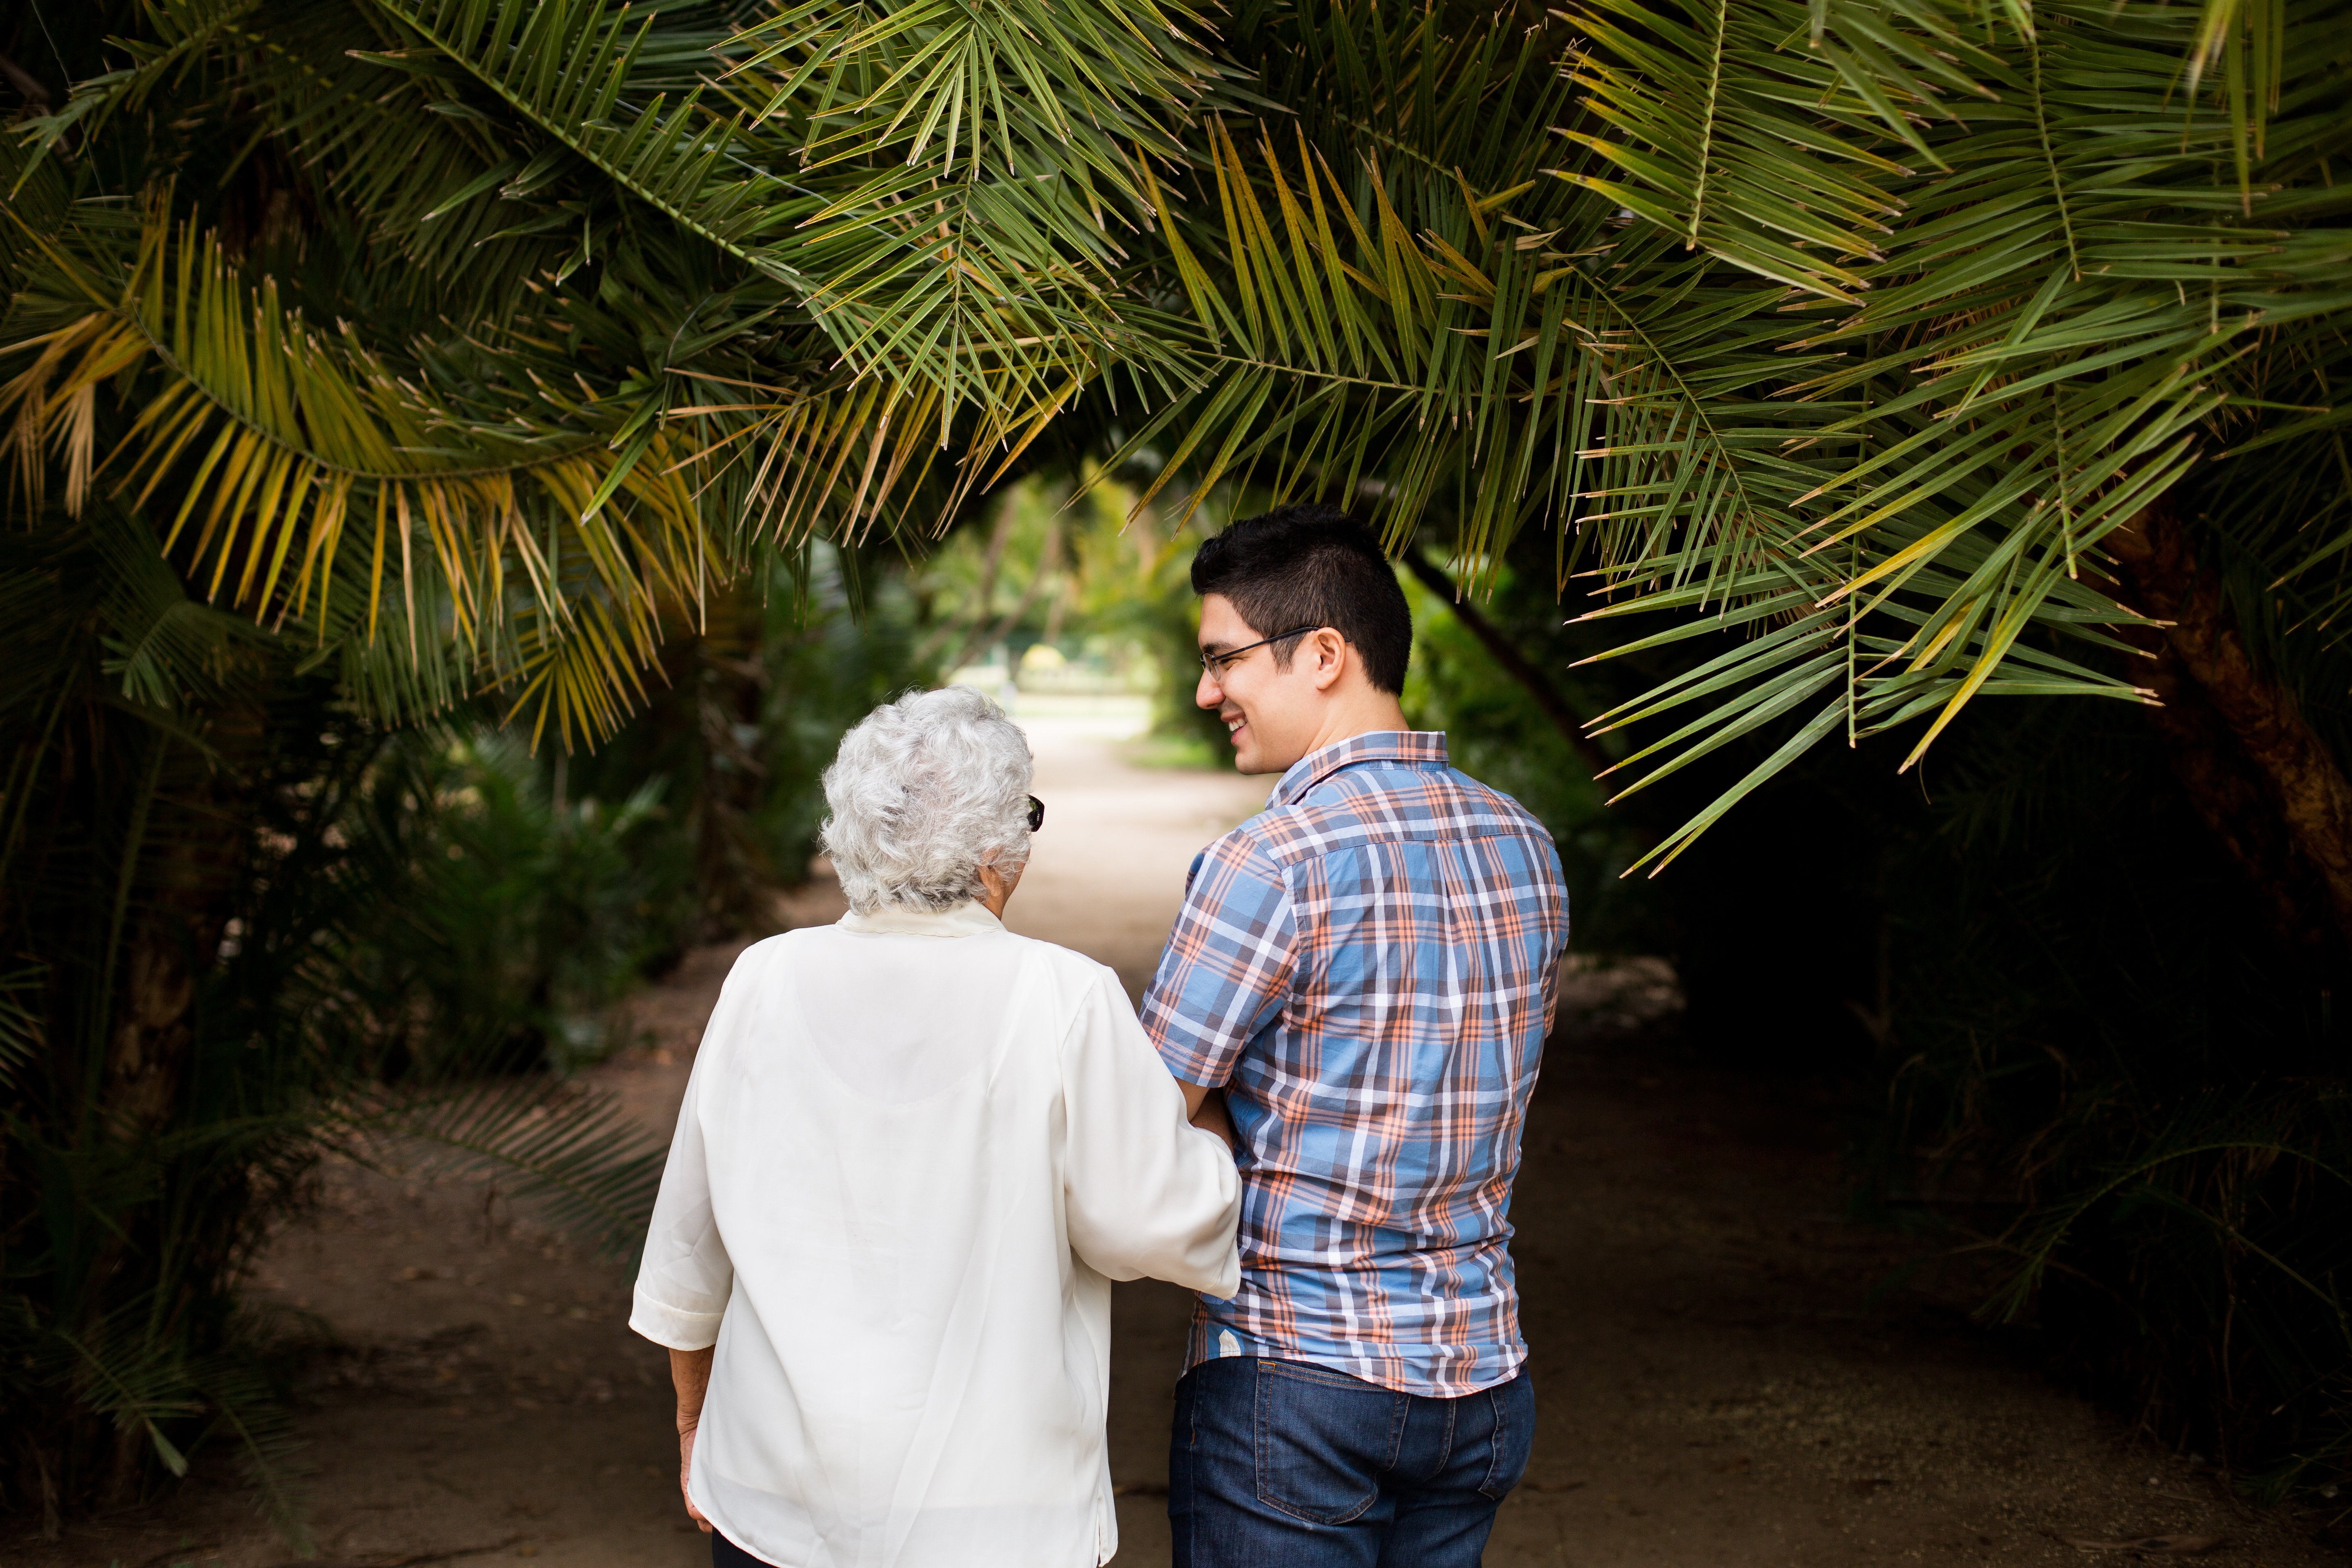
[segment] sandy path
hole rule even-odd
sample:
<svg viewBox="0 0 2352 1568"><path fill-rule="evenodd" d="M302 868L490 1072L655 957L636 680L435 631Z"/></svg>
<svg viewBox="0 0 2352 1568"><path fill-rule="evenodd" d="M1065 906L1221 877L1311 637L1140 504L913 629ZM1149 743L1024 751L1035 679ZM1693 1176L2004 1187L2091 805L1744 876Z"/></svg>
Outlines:
<svg viewBox="0 0 2352 1568"><path fill-rule="evenodd" d="M1122 761L1120 742L1137 731L1142 715L1103 703L1091 717L1076 703L1077 711L1021 716L1038 764L1034 791L1047 805L1046 824L1033 842L1032 860L1006 915L1013 931L1076 948L1118 970L1137 998L1152 972L1178 908L1190 862L1204 845L1263 807L1272 781L1230 774L1139 768Z"/></svg>
<svg viewBox="0 0 2352 1568"><path fill-rule="evenodd" d="M1530 1116L1515 1242L1539 1396L1539 1436L1528 1482L1503 1508L1487 1563L1603 1568L1837 1568L1864 1563L2062 1563L2084 1560L2059 1539L2187 1531L2227 1538L2208 1562L2283 1567L2342 1560L2309 1542L2312 1521L2241 1513L2210 1474L2126 1441L2115 1424L2027 1373L1928 1296L1865 1312L1864 1293L1896 1258L1888 1237L1843 1224L1832 1110L1798 1083L1750 1079L1681 1058L1624 1020L1646 1009L1641 974L1579 979ZM344 1168L327 1172L318 1213L283 1235L259 1264L252 1296L260 1309L313 1314L333 1347L302 1363L303 1506L314 1552L348 1568L543 1557L549 1568L688 1568L709 1558L678 1508L662 1353L626 1332L626 1282L475 1188L404 1183ZM1264 801L1264 781L1139 769L1121 762L1119 718L1065 710L1029 721L1049 817L1009 923L1099 957L1139 990L1155 960L1193 851ZM215 1455L199 1461L200 1482L144 1508L72 1528L61 1544L11 1541L0 1563L83 1568L268 1568L298 1557ZM1126 1564L1165 1563L1165 1421L1189 1300L1168 1286L1119 1287L1110 1431ZM635 1006L648 1043L597 1072L650 1126L666 1130L731 948L701 951ZM838 896L818 885L786 904L785 924L832 919Z"/></svg>

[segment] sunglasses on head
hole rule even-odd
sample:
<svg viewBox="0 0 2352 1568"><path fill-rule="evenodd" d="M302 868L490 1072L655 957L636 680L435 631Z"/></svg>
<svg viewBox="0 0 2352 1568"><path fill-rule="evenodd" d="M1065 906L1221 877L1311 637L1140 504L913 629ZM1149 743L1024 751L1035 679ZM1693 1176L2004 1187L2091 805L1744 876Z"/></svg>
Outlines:
<svg viewBox="0 0 2352 1568"><path fill-rule="evenodd" d="M1034 795L1026 796L1028 805L1027 822L1029 828L1033 833L1038 831L1042 826L1045 810L1045 804L1038 798Z"/></svg>

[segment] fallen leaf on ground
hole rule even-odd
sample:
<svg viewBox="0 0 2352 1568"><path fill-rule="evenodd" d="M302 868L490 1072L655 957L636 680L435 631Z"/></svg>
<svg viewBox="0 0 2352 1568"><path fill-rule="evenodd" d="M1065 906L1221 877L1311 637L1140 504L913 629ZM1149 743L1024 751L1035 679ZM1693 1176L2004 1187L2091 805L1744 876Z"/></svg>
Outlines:
<svg viewBox="0 0 2352 1568"><path fill-rule="evenodd" d="M2084 1552L2181 1555L2195 1555L2209 1552L2221 1545L2223 1538L2213 1536L2158 1535L2119 1541L2104 1541L2062 1536L2064 1543Z"/></svg>

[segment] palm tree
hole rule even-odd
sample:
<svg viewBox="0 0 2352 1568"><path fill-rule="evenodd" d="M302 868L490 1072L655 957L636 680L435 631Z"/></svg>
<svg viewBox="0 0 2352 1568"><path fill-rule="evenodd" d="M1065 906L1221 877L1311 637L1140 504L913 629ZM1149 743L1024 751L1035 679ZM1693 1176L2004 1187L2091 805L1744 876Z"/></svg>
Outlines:
<svg viewBox="0 0 2352 1568"><path fill-rule="evenodd" d="M1559 573L1588 567L1612 598L1602 617L1644 617L1635 649L1745 626L1751 635L1602 717L1600 728L1668 730L1625 758L1643 785L1755 731L1780 743L1651 855L1664 864L1741 797L1815 743L1909 728L1908 768L1978 695L2164 696L2190 773L2221 775L2198 797L2267 888L2298 886L2297 867L2264 858L2250 812L2277 818L2279 851L2320 872L2326 898L2286 921L2352 933L2352 812L2336 735L2315 730L2295 689L2331 647L2347 519L2344 245L2336 177L2352 122L2345 5L2036 6L1645 5L1594 0L1541 33L1425 14L1283 12L1239 51L1267 62L1262 90L1293 112L1256 128L1209 127L1184 198L1164 199L1170 263L1188 296L1195 382L1138 436L1169 440L1199 484L1240 468L1276 488L1366 496L1397 539L1439 516L1470 572L1530 522L1557 530Z"/></svg>
<svg viewBox="0 0 2352 1568"><path fill-rule="evenodd" d="M365 897L334 848L335 811L382 730L493 691L538 742L604 738L645 699L666 623L703 631L753 552L938 515L985 469L936 459L944 446L1025 445L1108 360L1153 360L1115 309L1119 227L1141 211L1134 159L1179 153L1168 123L1215 71L1151 5L956 14L726 5L195 3L85 12L63 24L59 58L79 79L7 142L1 404L22 534L0 566L11 767L0 803L0 922L10 954L0 1064L7 1078L5 1335L25 1495L54 1508L128 1487L202 1415L250 1424L256 1405L218 1360L236 1257L317 1150L396 1131L512 1169L594 1235L625 1246L650 1167L595 1102L516 1090L384 1099L331 1029L337 897ZM38 1232L42 1214L69 1212L96 1247Z"/></svg>
<svg viewBox="0 0 2352 1568"><path fill-rule="evenodd" d="M1908 766L1977 694L2148 696L2108 654L2169 619L2159 684L2202 635L2177 490L2228 456L2299 476L2332 454L2343 315L2331 167L2347 124L2341 5L2021 7L1594 4L1549 22L1300 3L1206 25L1161 7L790 7L320 4L253 27L250 3L163 5L133 67L85 84L36 139L52 155L221 60L238 68L206 109L300 154L305 200L409 265L364 294L373 330L306 324L352 303L349 251L280 282L265 242L240 262L153 205L138 231L66 219L43 248L42 358L11 385L22 453L45 438L66 453L69 505L87 488L95 378L168 363L112 466L142 489L184 478L171 532L207 584L266 616L322 599L355 518L371 639L432 614L473 668L570 732L617 723L655 637L651 608L731 571L748 538L906 521L1009 469L1041 435L1155 455L1197 493L1231 476L1366 502L1399 540L1432 518L1469 567L1531 523L1558 531L1561 571L1590 562L1626 614L1672 616L1668 637L1735 623L1768 628L1720 666L1607 717L1622 725L1712 703L1636 758L1669 770L1782 718L1795 725L1779 756L1922 721ZM2352 816L2277 682L2203 659L2193 680L2248 726L2284 725L2242 761L2292 798L2292 836L2352 920ZM2330 536L2289 544L2251 520L2229 531L2306 604L2280 619L2308 627L2333 605ZM1774 763L1656 847L1669 859Z"/></svg>

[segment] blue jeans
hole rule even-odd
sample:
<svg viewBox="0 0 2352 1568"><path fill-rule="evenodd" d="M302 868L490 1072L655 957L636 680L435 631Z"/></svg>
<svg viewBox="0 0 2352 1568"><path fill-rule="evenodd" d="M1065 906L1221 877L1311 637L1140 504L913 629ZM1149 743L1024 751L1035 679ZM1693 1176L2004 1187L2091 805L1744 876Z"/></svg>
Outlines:
<svg viewBox="0 0 2352 1568"><path fill-rule="evenodd" d="M1523 1475L1531 1449L1535 1396L1528 1374L1473 1394L1446 1399L1402 1394L1311 1364L1244 1356L1204 1361L1179 1383L1169 1465L1174 1568L1477 1568L1499 1503Z"/></svg>

